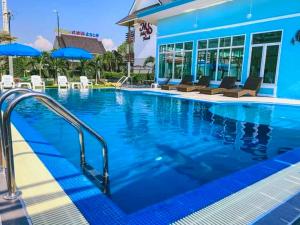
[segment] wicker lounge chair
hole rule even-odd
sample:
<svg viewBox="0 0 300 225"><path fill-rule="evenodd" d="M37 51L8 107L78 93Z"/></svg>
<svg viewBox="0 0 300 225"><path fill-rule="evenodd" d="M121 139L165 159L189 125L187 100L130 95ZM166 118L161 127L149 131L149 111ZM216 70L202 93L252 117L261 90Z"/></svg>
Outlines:
<svg viewBox="0 0 300 225"><path fill-rule="evenodd" d="M178 85L172 84L162 85L161 88L163 90L176 90L178 86L179 87L181 85L192 85L193 83L193 76L187 76L183 77L183 78L180 84Z"/></svg>
<svg viewBox="0 0 300 225"><path fill-rule="evenodd" d="M234 77L224 77L219 87L217 88L205 88L200 90L200 93L203 94L213 95L218 94L223 94L226 90L231 89L235 87L236 78Z"/></svg>
<svg viewBox="0 0 300 225"><path fill-rule="evenodd" d="M237 98L248 95L251 96L257 96L257 94L261 86L263 79L260 77L258 77L250 76L247 80L244 86L240 89L236 89L228 90L224 92L224 96Z"/></svg>
<svg viewBox="0 0 300 225"><path fill-rule="evenodd" d="M208 87L210 83L210 77L208 76L202 76L201 78L200 76L198 83L197 83L193 85L181 85L177 87L177 90L182 92L186 92L199 91L204 88Z"/></svg>

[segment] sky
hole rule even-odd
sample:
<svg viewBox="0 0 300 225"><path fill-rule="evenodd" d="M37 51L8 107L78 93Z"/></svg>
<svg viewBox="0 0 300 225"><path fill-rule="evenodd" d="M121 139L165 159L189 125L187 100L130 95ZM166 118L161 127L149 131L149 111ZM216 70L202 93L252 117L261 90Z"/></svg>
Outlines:
<svg viewBox="0 0 300 225"><path fill-rule="evenodd" d="M95 33L99 34L107 50L111 50L114 49L122 43L125 39L126 28L120 26L115 24L119 20L128 15L130 9L133 3L133 0L7 0L9 9L14 14L11 23L11 29L12 35L18 38L16 42L24 43L43 50L49 50L52 46L55 36L54 31L57 27L56 18L56 14L52 11L56 10L59 11L61 28L68 30L76 30Z"/></svg>

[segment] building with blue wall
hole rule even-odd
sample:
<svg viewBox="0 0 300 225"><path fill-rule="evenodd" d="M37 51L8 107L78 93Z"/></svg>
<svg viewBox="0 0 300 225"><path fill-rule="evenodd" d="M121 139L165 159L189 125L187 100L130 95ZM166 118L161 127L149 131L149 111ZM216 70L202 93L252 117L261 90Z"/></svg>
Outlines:
<svg viewBox="0 0 300 225"><path fill-rule="evenodd" d="M263 77L263 84L259 94L269 96L300 99L300 0L294 0L178 0L169 2L153 7L138 14L138 18L157 25L156 78L160 82L171 76L173 82L179 82L186 75L193 75L196 82L199 76L210 76L212 80L212 85L217 86L224 76L236 76L238 85L243 85L249 76L258 76Z"/></svg>

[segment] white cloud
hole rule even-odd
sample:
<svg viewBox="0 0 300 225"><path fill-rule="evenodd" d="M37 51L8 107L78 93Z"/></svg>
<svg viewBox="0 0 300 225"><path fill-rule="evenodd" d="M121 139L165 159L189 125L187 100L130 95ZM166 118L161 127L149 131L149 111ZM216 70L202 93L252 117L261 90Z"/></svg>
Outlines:
<svg viewBox="0 0 300 225"><path fill-rule="evenodd" d="M41 35L37 36L35 41L32 43L27 44L42 51L48 51L52 50L53 46L51 42L47 39L45 38Z"/></svg>
<svg viewBox="0 0 300 225"><path fill-rule="evenodd" d="M116 50L117 48L117 47L112 39L108 38L104 38L103 40L102 38L102 42L106 50L109 51Z"/></svg>

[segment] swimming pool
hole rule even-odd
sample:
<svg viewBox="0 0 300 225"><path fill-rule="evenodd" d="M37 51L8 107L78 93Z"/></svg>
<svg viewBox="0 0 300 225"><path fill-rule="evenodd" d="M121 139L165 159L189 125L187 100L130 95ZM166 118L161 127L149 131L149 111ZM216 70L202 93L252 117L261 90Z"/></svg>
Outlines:
<svg viewBox="0 0 300 225"><path fill-rule="evenodd" d="M108 141L111 188L111 200L127 213L132 213L151 205L165 200L177 195L196 189L205 184L291 150L299 146L299 139L300 119L296 117L300 111L297 107L273 105L243 104L215 104L181 99L163 94L159 95L154 95L148 92L135 92L108 90L67 91L47 90L47 94L51 95L97 131ZM78 138L76 132L64 121L34 102L29 100L17 108L22 115L49 143L54 145L63 155L79 168L79 153ZM91 138L87 138L87 162L100 170L101 153L96 141Z"/></svg>

